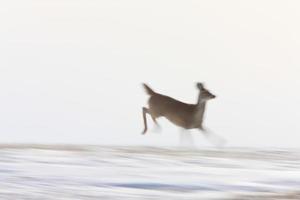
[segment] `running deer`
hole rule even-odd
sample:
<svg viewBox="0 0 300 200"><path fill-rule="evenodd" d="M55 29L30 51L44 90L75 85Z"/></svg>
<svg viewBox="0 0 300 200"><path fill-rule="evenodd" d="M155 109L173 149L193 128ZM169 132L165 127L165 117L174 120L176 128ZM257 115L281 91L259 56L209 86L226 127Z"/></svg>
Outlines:
<svg viewBox="0 0 300 200"><path fill-rule="evenodd" d="M147 121L146 114L149 114L156 125L158 126L156 119L160 117L164 117L174 124L184 129L199 129L205 133L209 133L204 129L203 125L203 120L207 101L215 98L216 96L211 93L206 89L204 88L204 84L200 83L195 84L199 90L198 100L196 104L190 104L184 103L168 96L163 95L156 92L151 89L148 85L144 84L143 85L146 91L150 96L148 103L149 103L149 108L143 107L143 111L144 129L142 133L144 135L147 131Z"/></svg>

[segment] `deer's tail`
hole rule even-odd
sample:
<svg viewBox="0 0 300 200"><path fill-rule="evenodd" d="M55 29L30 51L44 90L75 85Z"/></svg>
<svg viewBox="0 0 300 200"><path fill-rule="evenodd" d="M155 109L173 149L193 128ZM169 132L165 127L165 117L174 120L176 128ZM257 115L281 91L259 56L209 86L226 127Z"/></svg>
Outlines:
<svg viewBox="0 0 300 200"><path fill-rule="evenodd" d="M144 83L143 82L143 87L144 87L148 95L149 94L151 96L155 94L156 94L149 86Z"/></svg>

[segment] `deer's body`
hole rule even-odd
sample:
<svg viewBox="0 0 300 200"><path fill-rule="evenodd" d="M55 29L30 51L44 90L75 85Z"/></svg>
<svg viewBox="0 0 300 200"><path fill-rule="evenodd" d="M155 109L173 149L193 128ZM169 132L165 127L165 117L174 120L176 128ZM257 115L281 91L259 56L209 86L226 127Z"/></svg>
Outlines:
<svg viewBox="0 0 300 200"><path fill-rule="evenodd" d="M148 114L152 117L153 121L157 124L156 119L160 117L164 117L174 124L185 129L193 129L197 128L203 130L202 126L204 113L205 113L206 101L216 97L209 92L209 91L205 89L201 83L198 83L197 86L200 90L198 100L196 104L188 104L177 100L168 96L163 95L155 92L148 86L144 84L146 91L150 96L148 103L149 103L149 108L143 107L143 116L145 129L144 129L143 133L146 133L147 129L147 123L146 114Z"/></svg>
<svg viewBox="0 0 300 200"><path fill-rule="evenodd" d="M159 94L155 94L157 95L152 95L149 100L149 109L151 113L150 115L154 117L154 118L163 117L167 118L170 121L174 124L180 127L187 129L198 128L201 124L201 117L202 119L201 113L203 114L204 109L199 109L197 105L195 104L187 104L167 96Z"/></svg>

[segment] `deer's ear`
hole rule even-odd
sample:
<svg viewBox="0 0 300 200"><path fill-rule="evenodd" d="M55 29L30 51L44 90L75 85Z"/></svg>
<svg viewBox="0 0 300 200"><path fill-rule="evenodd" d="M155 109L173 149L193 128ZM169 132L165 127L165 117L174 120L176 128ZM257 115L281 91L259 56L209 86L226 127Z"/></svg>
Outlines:
<svg viewBox="0 0 300 200"><path fill-rule="evenodd" d="M204 88L204 84L199 82L196 84L196 85L199 90L200 88L200 90Z"/></svg>

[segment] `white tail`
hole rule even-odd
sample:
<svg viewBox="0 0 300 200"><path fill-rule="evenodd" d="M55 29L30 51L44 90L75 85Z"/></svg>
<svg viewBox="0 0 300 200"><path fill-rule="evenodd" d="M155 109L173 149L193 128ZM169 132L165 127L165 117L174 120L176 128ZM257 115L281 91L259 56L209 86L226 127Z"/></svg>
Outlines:
<svg viewBox="0 0 300 200"><path fill-rule="evenodd" d="M206 89L202 83L197 83L197 88L199 89L199 93L198 100L196 104L187 104L167 96L154 92L150 87L145 84L143 84L146 91L150 96L149 101L149 108L143 107L143 113L144 127L143 134L147 133L147 121L146 114L149 114L154 122L158 125L156 119L160 117L164 117L174 124L185 129L197 129L204 130L203 126L202 126L206 103L207 101L216 97L216 96L212 94Z"/></svg>

